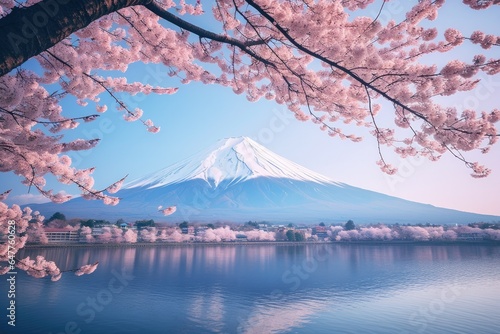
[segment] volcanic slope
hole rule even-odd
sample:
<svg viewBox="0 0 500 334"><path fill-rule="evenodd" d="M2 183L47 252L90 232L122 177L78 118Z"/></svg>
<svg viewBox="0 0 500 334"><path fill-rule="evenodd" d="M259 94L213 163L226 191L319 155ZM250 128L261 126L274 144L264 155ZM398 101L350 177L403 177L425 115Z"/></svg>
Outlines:
<svg viewBox="0 0 500 334"><path fill-rule="evenodd" d="M95 218L111 220L121 218L128 220L143 219L153 219L157 221L229 222L264 221L279 223L298 223L315 224L320 222L331 223L344 222L351 219L358 223L402 223L461 224L470 222L499 220L499 217L457 211L409 201L337 182L299 165L276 154L247 137L225 138L211 147L182 161L128 183L118 194L122 199L117 206L107 206L98 201L89 201L79 198L57 205L49 203L29 206L47 216L57 211L63 212L67 217ZM178 209L173 215L165 217L157 210L160 205L166 206L175 205Z"/></svg>

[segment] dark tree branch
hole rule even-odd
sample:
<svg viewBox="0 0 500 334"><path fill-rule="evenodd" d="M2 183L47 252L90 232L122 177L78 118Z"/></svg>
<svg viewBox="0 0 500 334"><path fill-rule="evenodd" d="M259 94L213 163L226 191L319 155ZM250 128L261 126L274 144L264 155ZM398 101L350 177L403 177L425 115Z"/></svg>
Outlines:
<svg viewBox="0 0 500 334"><path fill-rule="evenodd" d="M226 36L214 33L185 21L162 8L154 2L151 2L145 6L146 8L163 19L179 27L180 28L195 34L201 38L206 38L226 44L238 47L240 49L253 58L271 67L275 67L274 64L254 53L249 47L261 44L266 44L266 41L262 40L256 40L242 41Z"/></svg>
<svg viewBox="0 0 500 334"><path fill-rule="evenodd" d="M87 26L95 20L124 8L137 5L142 5L160 17L182 29L192 32L198 36L238 47L247 54L269 66L274 66L270 62L254 53L249 47L266 43L266 41L255 40L241 41L209 31L183 20L162 8L151 0L110 0L106 1L98 0L45 0L29 7L16 7L6 16L0 19L0 65L0 76L5 75L31 58L50 48L75 32Z"/></svg>
<svg viewBox="0 0 500 334"><path fill-rule="evenodd" d="M48 49L72 34L88 25L101 17L126 7L138 5L146 5L153 0L109 0L105 1L99 0L44 0L29 7L16 7L6 16L0 19L0 72L0 76L4 75L33 57Z"/></svg>
<svg viewBox="0 0 500 334"><path fill-rule="evenodd" d="M397 100L375 86L360 77L351 70L315 52L310 50L296 41L288 32L287 29L283 28L274 18L252 0L247 0L247 3L254 8L264 17L291 43L299 50L345 73L365 87L377 93L398 106L407 110L421 119L429 123L428 119L422 114Z"/></svg>

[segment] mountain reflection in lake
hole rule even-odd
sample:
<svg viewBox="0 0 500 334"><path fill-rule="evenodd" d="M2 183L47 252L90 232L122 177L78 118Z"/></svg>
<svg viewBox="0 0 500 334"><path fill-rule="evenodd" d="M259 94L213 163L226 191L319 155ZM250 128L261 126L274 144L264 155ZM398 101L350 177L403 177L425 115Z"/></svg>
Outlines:
<svg viewBox="0 0 500 334"><path fill-rule="evenodd" d="M11 333L312 333L497 333L500 326L500 247L485 245L372 245L350 244L270 245L229 245L138 247L106 248L102 247L74 248L27 249L22 256L41 254L67 269L98 260L100 265L94 274L78 277L66 272L59 282L28 277L22 273L17 274L17 324L14 331L2 320L0 331Z"/></svg>

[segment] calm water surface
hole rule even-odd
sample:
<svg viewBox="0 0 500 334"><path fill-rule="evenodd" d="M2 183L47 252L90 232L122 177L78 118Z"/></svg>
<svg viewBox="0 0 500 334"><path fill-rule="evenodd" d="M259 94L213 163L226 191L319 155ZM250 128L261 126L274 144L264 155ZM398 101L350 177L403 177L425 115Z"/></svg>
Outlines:
<svg viewBox="0 0 500 334"><path fill-rule="evenodd" d="M279 245L177 246L130 248L86 248L26 250L23 256L41 254L67 269L98 260L100 264L95 274L78 277L66 272L59 282L31 278L22 273L17 274L16 327L7 326L6 311L2 315L0 333L260 333L500 333L500 247L481 245L355 245L322 244L283 246ZM7 285L3 275L0 285L0 297L3 311L7 306Z"/></svg>

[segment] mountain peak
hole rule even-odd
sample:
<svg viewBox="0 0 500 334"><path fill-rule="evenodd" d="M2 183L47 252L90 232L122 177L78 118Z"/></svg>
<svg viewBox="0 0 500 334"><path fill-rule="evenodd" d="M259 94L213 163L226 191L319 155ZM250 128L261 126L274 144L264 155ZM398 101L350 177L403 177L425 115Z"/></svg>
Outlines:
<svg viewBox="0 0 500 334"><path fill-rule="evenodd" d="M231 184L259 177L283 178L320 183L336 183L332 180L305 168L272 152L248 137L231 137L220 140L211 147L184 160L142 178L130 182L125 188L145 187L150 188L160 187L193 179L202 179L215 188L225 181Z"/></svg>
<svg viewBox="0 0 500 334"><path fill-rule="evenodd" d="M249 138L239 137L222 139L211 147L182 161L132 182L125 186L119 195L124 199L119 206L108 206L99 201L86 201L82 198L77 198L62 204L49 203L29 206L34 210L42 212L47 216L57 211L64 211L67 217L84 217L110 220L125 217L132 219L157 218L161 221L223 222L269 221L283 223L292 223L344 222L351 218L358 223L402 223L465 224L476 221L488 221L499 220L494 216L480 215L433 207L338 183L298 165L272 152ZM168 203L175 204L176 214L166 217L159 211L158 206Z"/></svg>

